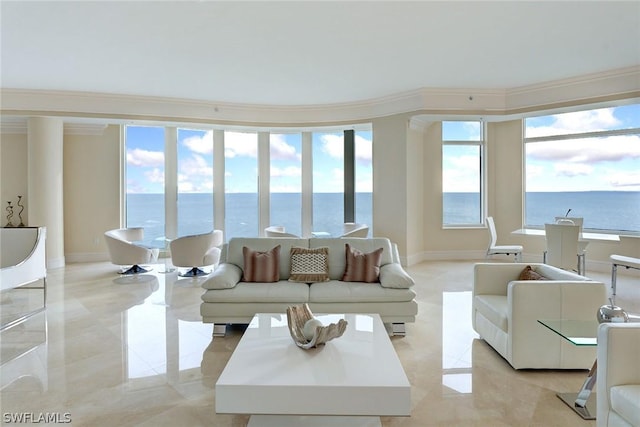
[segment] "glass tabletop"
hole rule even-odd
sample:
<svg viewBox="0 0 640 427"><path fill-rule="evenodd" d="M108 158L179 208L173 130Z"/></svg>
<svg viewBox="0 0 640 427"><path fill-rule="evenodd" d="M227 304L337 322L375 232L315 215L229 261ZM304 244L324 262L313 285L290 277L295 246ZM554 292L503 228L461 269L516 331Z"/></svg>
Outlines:
<svg viewBox="0 0 640 427"><path fill-rule="evenodd" d="M573 344L579 346L597 346L597 338L598 324L597 320L577 320L555 319L553 320L538 320L538 322L557 334L561 336Z"/></svg>

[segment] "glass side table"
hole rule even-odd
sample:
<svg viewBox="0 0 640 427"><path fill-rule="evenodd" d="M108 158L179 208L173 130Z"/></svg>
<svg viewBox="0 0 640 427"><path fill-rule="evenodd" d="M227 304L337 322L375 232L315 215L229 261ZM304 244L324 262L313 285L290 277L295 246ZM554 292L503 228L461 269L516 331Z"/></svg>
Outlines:
<svg viewBox="0 0 640 427"><path fill-rule="evenodd" d="M574 345L579 346L597 346L597 333L599 323L595 320L538 320L538 322L555 333L559 335ZM578 393L557 393L556 395L579 415L584 419L588 420L592 420L596 419L596 397L592 390L595 385L597 376L597 358Z"/></svg>

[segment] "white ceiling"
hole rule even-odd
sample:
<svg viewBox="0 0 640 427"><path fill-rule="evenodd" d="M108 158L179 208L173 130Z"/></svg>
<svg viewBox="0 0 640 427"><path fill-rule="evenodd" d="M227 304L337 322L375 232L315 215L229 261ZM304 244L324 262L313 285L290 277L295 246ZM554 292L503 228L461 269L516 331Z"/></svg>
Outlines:
<svg viewBox="0 0 640 427"><path fill-rule="evenodd" d="M640 1L508 1L388 2L290 1L282 2L158 1L37 2L1 0L1 88L99 92L99 93L169 97L217 102L276 105L319 105L369 100L423 88L507 89L640 65Z"/></svg>

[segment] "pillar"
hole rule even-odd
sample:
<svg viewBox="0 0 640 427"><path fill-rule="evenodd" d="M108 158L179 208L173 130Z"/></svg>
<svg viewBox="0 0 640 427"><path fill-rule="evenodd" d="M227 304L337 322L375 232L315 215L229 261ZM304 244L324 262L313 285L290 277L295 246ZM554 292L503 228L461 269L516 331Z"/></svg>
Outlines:
<svg viewBox="0 0 640 427"><path fill-rule="evenodd" d="M28 157L27 161L28 179L28 226L45 226L47 231L46 241L47 261L47 268L57 268L65 266L64 245L64 216L63 193L63 119L44 117L34 117L28 119Z"/></svg>

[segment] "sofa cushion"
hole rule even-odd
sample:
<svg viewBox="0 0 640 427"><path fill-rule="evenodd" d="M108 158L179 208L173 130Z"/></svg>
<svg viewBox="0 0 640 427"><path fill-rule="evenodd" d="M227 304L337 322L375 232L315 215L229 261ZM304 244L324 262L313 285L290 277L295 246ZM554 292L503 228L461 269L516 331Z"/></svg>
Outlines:
<svg viewBox="0 0 640 427"><path fill-rule="evenodd" d="M328 281L329 280L328 247L316 248L312 249L297 247L292 247L290 253L291 261L290 259L291 267L289 281L309 283Z"/></svg>
<svg viewBox="0 0 640 427"><path fill-rule="evenodd" d="M237 265L226 263L222 263L214 271L212 275L203 282L202 287L206 289L229 289L234 287L242 279L242 270Z"/></svg>
<svg viewBox="0 0 640 427"><path fill-rule="evenodd" d="M280 281L273 283L247 282L240 282L234 288L230 289L209 290L204 293L201 298L206 303L276 303L299 304L308 301L309 295L309 286L305 283L301 283L285 281Z"/></svg>
<svg viewBox="0 0 640 427"><path fill-rule="evenodd" d="M508 333L508 301L506 296L496 295L476 295L474 299L474 306L477 311L502 330Z"/></svg>
<svg viewBox="0 0 640 427"><path fill-rule="evenodd" d="M226 247L226 253L224 258L225 262L237 265L244 270L244 262L243 247L245 246L253 250L262 251L268 251L277 245L281 245L281 254L289 254L291 247L295 246L302 247L308 247L308 239L298 238L261 238L235 237L230 239ZM290 269L290 256L280 256L280 280L288 280Z"/></svg>
<svg viewBox="0 0 640 427"><path fill-rule="evenodd" d="M381 266L380 271L380 275L379 277L381 286L388 288L394 288L399 289L412 287L415 283L412 277L407 274L400 264L396 263L392 263Z"/></svg>
<svg viewBox="0 0 640 427"><path fill-rule="evenodd" d="M538 273L529 265L527 265L522 271L519 276L517 280L547 280L547 278Z"/></svg>
<svg viewBox="0 0 640 427"><path fill-rule="evenodd" d="M363 252L370 252L379 248L383 248L380 265L383 266L393 262L393 254L391 242L386 238L310 238L308 244L308 248L328 247L329 251L329 275L331 280L340 280L344 273L346 267L345 244L348 243L351 247Z"/></svg>
<svg viewBox="0 0 640 427"><path fill-rule="evenodd" d="M640 426L640 385L632 384L630 385L611 386L610 391L610 396L611 408L630 424L636 426Z"/></svg>
<svg viewBox="0 0 640 427"><path fill-rule="evenodd" d="M384 288L378 284L374 284L362 282L347 282L332 280L328 282L314 283L309 287L309 301L315 303L328 303L345 302L354 303L377 302L403 302L412 301L416 295L412 289L398 289Z"/></svg>
<svg viewBox="0 0 640 427"><path fill-rule="evenodd" d="M379 248L371 252L365 253L353 248L346 242L345 247L346 265L344 273L341 279L342 281L359 282L366 282L370 283L379 282L381 255L383 248Z"/></svg>
<svg viewBox="0 0 640 427"><path fill-rule="evenodd" d="M577 281L581 281L590 280L590 279L572 272L565 270L549 265L544 264L540 264L535 266L535 271L543 276L549 280Z"/></svg>
<svg viewBox="0 0 640 427"><path fill-rule="evenodd" d="M244 265L242 280L246 282L263 282L267 283L279 281L280 252L281 246L277 245L268 251L261 251L253 250L247 247L243 247Z"/></svg>

